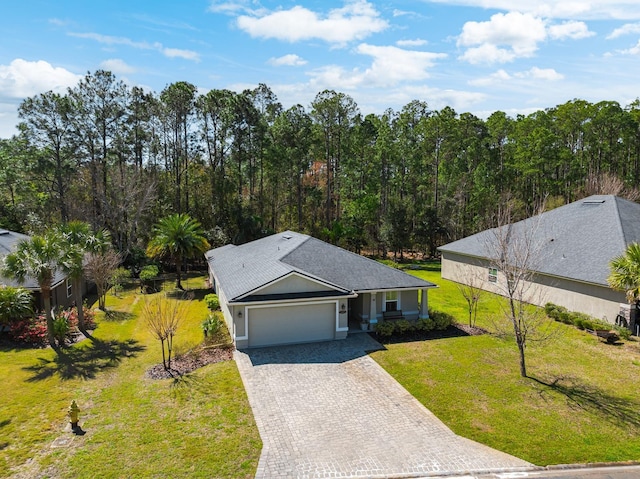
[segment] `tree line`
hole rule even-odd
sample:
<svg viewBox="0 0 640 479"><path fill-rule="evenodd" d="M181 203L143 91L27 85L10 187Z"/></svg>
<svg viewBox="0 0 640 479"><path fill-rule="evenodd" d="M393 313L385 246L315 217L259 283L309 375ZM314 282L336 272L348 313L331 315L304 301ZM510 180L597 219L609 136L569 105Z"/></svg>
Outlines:
<svg viewBox="0 0 640 479"><path fill-rule="evenodd" d="M19 135L0 141L0 227L33 233L74 220L87 221L95 231L107 229L117 249L132 261L143 253L156 219L173 214L188 214L200 222L211 245L245 242L285 228L305 232L358 252L363 250L381 254L411 250L433 255L437 246L487 228L499 205L509 196L515 205L516 219L530 215L545 197L551 208L597 192L632 196L640 178L640 100L624 106L612 101L592 103L579 99L514 118L499 110L485 119L447 107L433 111L425 101L414 100L397 111L363 115L351 96L331 90L319 92L309 106L283 107L267 84L240 93L215 89L202 94L190 82L173 82L158 94L125 85L110 72L101 70L88 74L64 94L47 92L25 99L19 107Z"/></svg>

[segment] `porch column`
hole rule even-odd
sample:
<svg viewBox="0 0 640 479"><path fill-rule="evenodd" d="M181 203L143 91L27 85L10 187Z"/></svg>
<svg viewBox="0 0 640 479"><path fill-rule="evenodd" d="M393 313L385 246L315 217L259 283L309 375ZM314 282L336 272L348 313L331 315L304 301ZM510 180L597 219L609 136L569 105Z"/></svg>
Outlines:
<svg viewBox="0 0 640 479"><path fill-rule="evenodd" d="M429 317L428 310L428 290L426 289L422 289L421 292L421 298L419 316L420 319L425 319Z"/></svg>
<svg viewBox="0 0 640 479"><path fill-rule="evenodd" d="M370 294L370 306L369 323L372 324L377 324L377 312L376 299L377 293L373 292L371 293Z"/></svg>

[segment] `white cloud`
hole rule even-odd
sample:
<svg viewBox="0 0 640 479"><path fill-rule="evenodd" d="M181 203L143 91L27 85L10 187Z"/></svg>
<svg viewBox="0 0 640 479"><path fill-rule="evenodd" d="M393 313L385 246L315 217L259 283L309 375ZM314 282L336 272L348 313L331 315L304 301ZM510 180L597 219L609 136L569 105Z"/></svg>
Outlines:
<svg viewBox="0 0 640 479"><path fill-rule="evenodd" d="M157 42L151 44L147 42L138 42L125 37L119 37L99 34L91 32L87 33L76 33L72 32L67 35L79 38L90 39L109 46L116 45L123 45L138 49L147 50L155 50L169 58L181 58L197 62L200 62L200 55L196 52L189 50L185 50L181 49L164 47L161 43Z"/></svg>
<svg viewBox="0 0 640 479"><path fill-rule="evenodd" d="M356 48L356 52L373 58L371 66L365 70L357 69L348 70L336 65L330 65L312 71L308 73L312 78L312 83L318 88L344 89L351 90L362 87L391 87L401 84L423 80L429 77L428 69L433 66L438 59L446 58L446 54L406 50L391 46L376 46L363 43Z"/></svg>
<svg viewBox="0 0 640 479"><path fill-rule="evenodd" d="M470 85L483 87L492 85L510 80L512 78L503 68L497 71L486 77L478 78L471 80L468 82Z"/></svg>
<svg viewBox="0 0 640 479"><path fill-rule="evenodd" d="M28 61L21 59L15 59L8 65L0 65L0 138L7 138L17 133L16 126L19 121L17 110L19 103L25 98L49 91L64 94L68 87L75 86L82 77L71 72L61 67L56 67L45 61Z"/></svg>
<svg viewBox="0 0 640 479"><path fill-rule="evenodd" d="M634 23L630 24L626 24L621 27L614 29L605 39L614 39L624 35L632 34L636 34L640 33L640 23Z"/></svg>
<svg viewBox="0 0 640 479"><path fill-rule="evenodd" d="M288 54L277 58L273 57L268 60L268 63L274 66L299 66L307 64L307 61L297 55L293 54Z"/></svg>
<svg viewBox="0 0 640 479"><path fill-rule="evenodd" d="M460 5L478 7L486 9L508 11L515 11L523 13L528 13L545 18L564 19L605 20L616 19L623 20L640 19L640 3L636 0L542 0L535 1L529 0L428 0L434 3L443 3L451 5Z"/></svg>
<svg viewBox="0 0 640 479"><path fill-rule="evenodd" d="M51 90L60 93L64 93L68 87L74 86L83 77L60 67L55 67L45 61L38 61L32 62L21 59L15 59L8 65L0 65L0 98L10 98L21 99Z"/></svg>
<svg viewBox="0 0 640 479"><path fill-rule="evenodd" d="M421 39L414 39L412 40L400 40L396 42L396 46L397 45L401 47L414 47L423 46L427 44L427 40Z"/></svg>
<svg viewBox="0 0 640 479"><path fill-rule="evenodd" d="M635 46L628 49L619 51L618 53L628 55L639 55L640 53L640 41L638 41L638 42Z"/></svg>
<svg viewBox="0 0 640 479"><path fill-rule="evenodd" d="M484 64L505 63L513 61L517 56L511 51L489 44L485 44L481 46L467 49L464 54L459 57L459 59L466 61L472 64Z"/></svg>
<svg viewBox="0 0 640 479"><path fill-rule="evenodd" d="M526 72L521 73L521 78L530 78L551 81L558 81L564 79L564 76L553 69L543 69L536 67L534 67Z"/></svg>
<svg viewBox="0 0 640 479"><path fill-rule="evenodd" d="M237 18L238 27L253 37L277 39L292 42L311 39L320 39L330 43L341 44L351 41L365 38L373 33L381 32L388 27L387 21L379 18L379 14L370 3L363 0L347 3L344 7L331 10L325 17L302 6L295 6L288 10L283 10L257 15L242 15Z"/></svg>
<svg viewBox="0 0 640 479"><path fill-rule="evenodd" d="M416 81L425 79L429 76L428 69L434 65L436 60L446 58L447 54L407 50L391 46L377 46L366 44L361 44L357 47L356 51L361 54L373 57L373 62L370 68L366 70L365 74L367 81L373 84L386 85L393 85L403 81Z"/></svg>
<svg viewBox="0 0 640 479"><path fill-rule="evenodd" d="M168 48L160 47L158 50L165 56L169 58L180 58L192 61L199 62L200 60L200 55L196 52L189 50L180 49L172 48Z"/></svg>
<svg viewBox="0 0 640 479"><path fill-rule="evenodd" d="M581 39L590 37L596 34L593 32L589 31L588 26L583 22L573 21L569 21L558 25L553 25L548 28L549 36L553 39L563 39L567 38L574 39Z"/></svg>
<svg viewBox="0 0 640 479"><path fill-rule="evenodd" d="M529 14L523 14L516 12L510 12L506 14L499 13L492 16L489 21L483 22L469 21L463 27L462 32L457 41L458 46L471 47L460 58L471 63L502 63L510 61L517 57L531 57L537 49L537 44L545 39L547 34L544 21Z"/></svg>
<svg viewBox="0 0 640 479"><path fill-rule="evenodd" d="M537 67L533 67L530 69L525 71L517 72L510 74L503 69L500 69L488 76L471 80L467 83L474 86L487 87L494 86L518 80L529 80L558 81L564 79L564 75L557 72L553 69L542 69Z"/></svg>
<svg viewBox="0 0 640 479"><path fill-rule="evenodd" d="M223 1L213 0L209 6L208 11L215 13L220 13L230 15L235 15L241 12L243 13L256 14L258 10L251 8L251 4L247 0L227 1Z"/></svg>
<svg viewBox="0 0 640 479"><path fill-rule="evenodd" d="M121 59L109 59L100 63L100 66L102 69L110 71L115 74L130 74L135 72L135 68L129 65Z"/></svg>

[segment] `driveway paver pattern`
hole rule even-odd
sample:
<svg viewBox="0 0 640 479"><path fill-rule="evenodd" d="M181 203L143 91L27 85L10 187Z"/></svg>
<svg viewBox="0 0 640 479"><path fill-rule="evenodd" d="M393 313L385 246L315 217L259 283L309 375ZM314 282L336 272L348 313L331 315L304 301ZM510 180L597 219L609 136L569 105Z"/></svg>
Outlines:
<svg viewBox="0 0 640 479"><path fill-rule="evenodd" d="M381 346L367 334L355 334L341 341L236 351L235 356L249 399L263 443L256 478L392 478L437 475L449 473L504 471L523 471L534 467L525 461L456 435L403 388L366 353Z"/></svg>

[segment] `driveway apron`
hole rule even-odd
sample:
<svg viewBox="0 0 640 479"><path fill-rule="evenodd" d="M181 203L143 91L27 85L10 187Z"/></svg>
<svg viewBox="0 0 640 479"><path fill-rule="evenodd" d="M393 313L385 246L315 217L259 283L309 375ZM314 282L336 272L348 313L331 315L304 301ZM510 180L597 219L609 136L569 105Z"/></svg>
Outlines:
<svg viewBox="0 0 640 479"><path fill-rule="evenodd" d="M455 473L528 470L533 466L525 461L456 435L414 398L371 358L365 353L381 346L367 334L355 334L341 341L236 351L235 356L263 443L256 478L351 478L413 477Z"/></svg>

